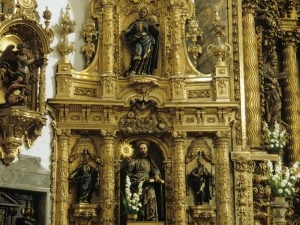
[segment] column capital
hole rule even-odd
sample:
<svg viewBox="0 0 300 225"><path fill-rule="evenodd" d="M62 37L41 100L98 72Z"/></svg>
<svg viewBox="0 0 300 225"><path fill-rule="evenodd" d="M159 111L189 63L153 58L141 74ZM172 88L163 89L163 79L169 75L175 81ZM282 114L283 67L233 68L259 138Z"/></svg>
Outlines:
<svg viewBox="0 0 300 225"><path fill-rule="evenodd" d="M65 138L69 139L71 134L71 130L69 129L60 128L56 128L55 130L58 137L58 138L63 139L61 138Z"/></svg>
<svg viewBox="0 0 300 225"><path fill-rule="evenodd" d="M257 8L258 0L243 0L243 13L246 13L255 14Z"/></svg>
<svg viewBox="0 0 300 225"><path fill-rule="evenodd" d="M248 158L246 158L242 156L241 156L237 158L232 158L232 160L234 163L234 170L240 172L247 172L252 173L254 170L254 166L255 168L256 163Z"/></svg>
<svg viewBox="0 0 300 225"><path fill-rule="evenodd" d="M113 129L104 129L100 131L101 136L102 136L106 138L112 138L116 137L116 130L112 128Z"/></svg>
<svg viewBox="0 0 300 225"><path fill-rule="evenodd" d="M230 137L230 130L226 130L224 131L217 131L215 134L217 139L229 139Z"/></svg>
<svg viewBox="0 0 300 225"><path fill-rule="evenodd" d="M186 131L173 131L172 134L172 138L175 139L186 139Z"/></svg>
<svg viewBox="0 0 300 225"><path fill-rule="evenodd" d="M283 28L283 45L286 46L291 46L295 47L296 45L300 40L300 30L296 29L287 29Z"/></svg>

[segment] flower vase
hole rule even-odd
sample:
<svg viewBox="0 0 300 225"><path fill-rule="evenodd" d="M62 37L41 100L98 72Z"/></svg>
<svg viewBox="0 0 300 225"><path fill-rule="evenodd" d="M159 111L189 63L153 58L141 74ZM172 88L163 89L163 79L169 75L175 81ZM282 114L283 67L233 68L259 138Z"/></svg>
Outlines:
<svg viewBox="0 0 300 225"><path fill-rule="evenodd" d="M137 221L138 214L127 214L127 222Z"/></svg>
<svg viewBox="0 0 300 225"><path fill-rule="evenodd" d="M274 201L270 202L270 205L273 215L274 216L276 225L285 225L286 223L286 214L289 207L289 203L285 200L285 197L275 197Z"/></svg>

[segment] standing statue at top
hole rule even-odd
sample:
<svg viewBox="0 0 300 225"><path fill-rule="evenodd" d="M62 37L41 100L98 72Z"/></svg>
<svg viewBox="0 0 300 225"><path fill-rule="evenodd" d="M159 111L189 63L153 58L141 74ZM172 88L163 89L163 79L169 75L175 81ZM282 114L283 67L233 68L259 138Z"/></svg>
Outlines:
<svg viewBox="0 0 300 225"><path fill-rule="evenodd" d="M131 53L131 60L129 68L125 73L125 76L132 75L153 75L153 70L157 68L158 49L159 45L158 40L159 39L158 20L156 16L152 15L147 19L148 12L147 8L144 7L139 10L139 16L140 18L131 23L128 28L124 32L126 42L132 44Z"/></svg>

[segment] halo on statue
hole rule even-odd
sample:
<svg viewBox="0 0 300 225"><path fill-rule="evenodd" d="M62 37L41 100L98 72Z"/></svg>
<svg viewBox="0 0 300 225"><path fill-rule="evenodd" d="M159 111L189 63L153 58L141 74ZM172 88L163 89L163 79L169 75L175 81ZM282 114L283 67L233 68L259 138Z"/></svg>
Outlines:
<svg viewBox="0 0 300 225"><path fill-rule="evenodd" d="M119 148L119 149L121 156L126 157L124 158L128 158L132 156L134 152L134 150L132 146L133 145L128 144L130 143L122 142Z"/></svg>

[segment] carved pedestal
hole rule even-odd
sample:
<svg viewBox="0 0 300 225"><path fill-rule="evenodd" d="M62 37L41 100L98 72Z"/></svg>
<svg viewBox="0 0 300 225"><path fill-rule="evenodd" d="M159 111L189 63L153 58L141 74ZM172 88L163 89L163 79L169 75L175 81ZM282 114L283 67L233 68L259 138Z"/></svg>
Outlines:
<svg viewBox="0 0 300 225"><path fill-rule="evenodd" d="M0 125L2 133L1 141L0 154L0 159L4 159L3 160L5 164L11 164L17 154L21 153L22 140L24 137L28 147L31 147L37 138L37 137L41 135L42 127L46 125L46 120L45 116L38 112L30 110L24 107L14 106L16 107L12 107L0 110Z"/></svg>
<svg viewBox="0 0 300 225"><path fill-rule="evenodd" d="M216 214L215 209L216 211L216 207L214 206L202 205L199 205L195 206L190 206L191 217L196 221L197 225L207 225L214 224L215 222Z"/></svg>
<svg viewBox="0 0 300 225"><path fill-rule="evenodd" d="M70 211L74 218L75 218L76 224L77 225L88 225L89 223L92 219L97 217L97 212L98 206L97 204L93 204L79 203L80 204L75 204L71 205Z"/></svg>
<svg viewBox="0 0 300 225"><path fill-rule="evenodd" d="M286 202L284 197L275 197L274 201L270 202L270 206L272 210L273 216L274 216L276 225L285 225L286 223L286 214L289 207L289 203L287 201Z"/></svg>

